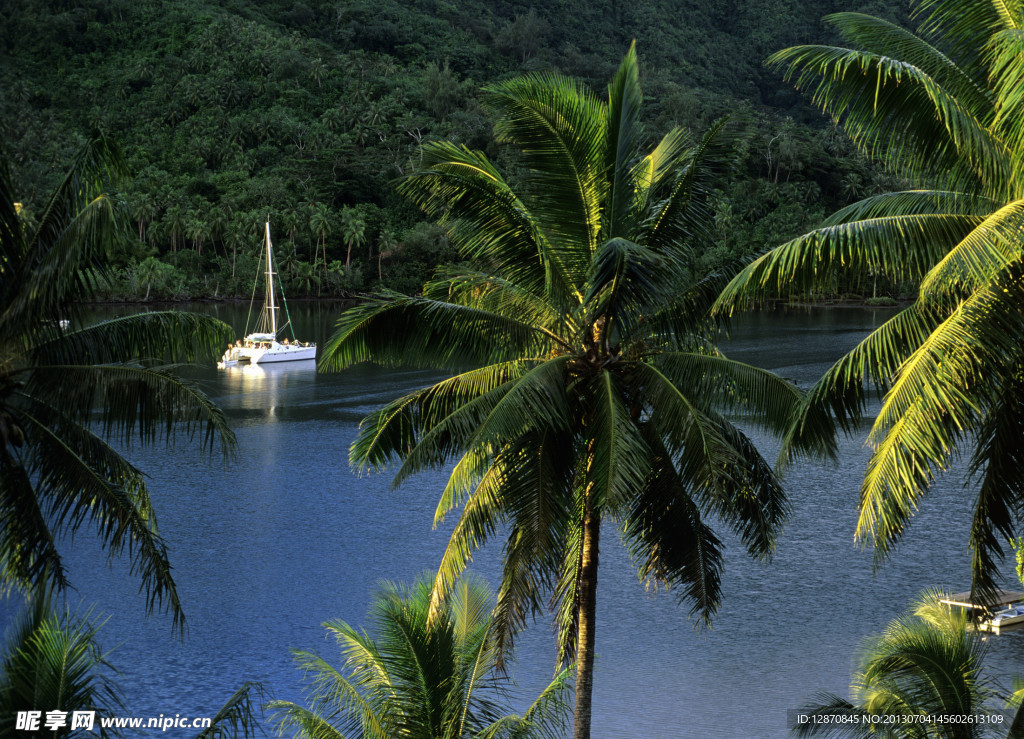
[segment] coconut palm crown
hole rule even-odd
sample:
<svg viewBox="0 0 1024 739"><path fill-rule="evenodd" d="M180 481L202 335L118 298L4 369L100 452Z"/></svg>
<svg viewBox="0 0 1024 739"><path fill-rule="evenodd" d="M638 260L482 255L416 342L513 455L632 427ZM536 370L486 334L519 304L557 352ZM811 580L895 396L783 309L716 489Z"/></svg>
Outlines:
<svg viewBox="0 0 1024 739"><path fill-rule="evenodd" d="M320 363L335 370L363 361L458 370L451 378L399 399L366 417L350 452L352 464L375 470L400 461L395 485L420 471L456 463L436 509L435 525L458 506L462 508L434 584L434 599L441 599L478 548L499 531L505 536L503 573L496 606L497 626L506 639L549 602L557 621L560 663L577 660L576 736L589 736L599 539L603 520L615 526L641 577L650 586L675 587L699 622L709 622L719 603L723 542L708 523L711 517L736 533L753 556L768 559L790 506L778 479L749 438L733 424L734 414L781 434L802 399L799 390L770 373L726 358L712 344L717 331L707 312L724 279L721 274L694 281L688 268L712 221L707 196L730 150L723 122L696 140L674 128L650 149L640 121L642 102L635 51L630 49L602 101L567 77L535 73L486 88L484 102L495 115L497 140L514 148L523 171L515 189L483 154L447 142L424 147L422 169L403 180L399 189L444 225L467 265L440 272L416 298L386 293L343 315ZM805 448L828 453L831 438L824 429L819 437L805 436Z"/></svg>
<svg viewBox="0 0 1024 739"><path fill-rule="evenodd" d="M97 132L87 142L33 224L20 215L6 158L0 147L0 589L47 592L70 584L58 546L59 540L83 529L94 531L111 557L127 552L133 574L140 576L149 608L165 607L181 627L182 611L163 540L159 536L143 473L110 445L197 436L208 448L219 441L227 453L235 441L221 411L193 384L176 375L174 362L216 356L229 328L215 319L179 312L152 312L89 325L82 320L79 301L93 296L96 276L105 273L107 249L119 238L121 218L103 187L125 171L120 154Z"/></svg>
<svg viewBox="0 0 1024 739"><path fill-rule="evenodd" d="M827 17L850 46L799 46L779 52L768 60L844 128L861 150L913 184L911 189L874 195L836 212L819 228L765 254L742 271L724 291L717 309L726 312L760 298L826 288L839 270L861 270L883 275L895 283L919 283L918 297L831 368L809 393L808 414L827 412L850 432L867 401L865 381L875 384L883 401L868 438L873 450L860 491L860 517L855 536L875 544L876 561L882 561L902 537L909 520L934 480L960 454L969 455L973 514L968 544L972 552L972 587L975 597L991 600L998 588L998 565L1024 511L1024 477L1020 473L1020 440L1024 432L1024 328L1019 307L1024 303L1024 114L1024 6L1015 0L918 0L914 5L917 34L865 14L843 13ZM805 428L798 422L790 438L798 438Z"/></svg>

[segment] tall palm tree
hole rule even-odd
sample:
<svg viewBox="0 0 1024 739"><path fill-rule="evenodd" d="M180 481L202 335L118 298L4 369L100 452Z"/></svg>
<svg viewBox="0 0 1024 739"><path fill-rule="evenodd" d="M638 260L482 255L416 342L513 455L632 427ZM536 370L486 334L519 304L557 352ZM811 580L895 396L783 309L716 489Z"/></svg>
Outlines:
<svg viewBox="0 0 1024 739"><path fill-rule="evenodd" d="M857 538L873 542L878 562L898 543L911 517L934 480L960 454L969 454L974 494L971 533L973 596L990 601L994 596L1004 540L1012 536L1024 512L1024 478L1019 471L1020 438L1024 430L1024 327L1018 307L1024 302L1024 128L1020 31L1024 24L1024 5L998 0L916 0L917 35L870 15L843 13L827 17L852 47L800 46L777 53L768 62L810 93L814 102L842 125L861 150L913 184L913 189L870 196L833 214L821 227L765 254L740 273L723 293L718 308L724 312L766 296L826 288L840 271L855 270L921 286L916 301L875 331L826 373L809 394L807 413L828 412L849 432L865 404L865 380L873 382L885 399L868 438L873 448L861 489ZM803 426L796 424L791 438L799 438Z"/></svg>
<svg viewBox="0 0 1024 739"><path fill-rule="evenodd" d="M347 247L345 267L347 273L350 267L352 250L354 246L359 246L364 243L366 225L365 220L358 209L347 207L342 210L341 217L342 238Z"/></svg>
<svg viewBox="0 0 1024 739"><path fill-rule="evenodd" d="M18 215L5 153L0 149L0 533L0 589L64 588L68 583L57 540L86 527L94 530L111 557L127 552L133 573L141 578L149 608L166 607L181 627L182 613L163 539L159 536L143 473L107 443L110 439L124 445L197 435L207 449L219 440L226 453L234 447L234 437L221 410L193 384L178 377L169 361L190 361L199 357L214 357L230 335L228 327L212 318L179 312L153 312L85 326L77 301L92 294L93 274L103 274L106 248L118 237L119 221L110 198L101 193L105 175L117 175L124 165L103 135L92 136L42 211L37 226L29 228Z"/></svg>
<svg viewBox="0 0 1024 739"><path fill-rule="evenodd" d="M797 388L767 372L727 359L717 351L707 310L724 280L721 274L693 281L694 250L713 228L709 188L725 158L723 123L693 142L684 130L672 130L649 152L640 120L641 98L635 49L630 50L610 85L607 103L561 75L534 74L487 88L485 102L498 117L497 138L518 148L527 173L518 194L483 154L443 142L424 147L424 169L405 179L400 189L443 224L469 266L441 271L418 298L385 293L344 314L320 362L323 369L339 369L362 361L458 370L452 378L397 400L367 417L349 455L353 465L377 470L399 460L396 485L417 472L457 461L436 511L435 524L455 507L463 507L433 586L435 602L441 601L476 549L498 531L508 532L496 617L503 645L549 597L558 623L560 663L577 662L575 737L590 736L599 541L602 521L614 522L643 579L653 586L677 586L693 615L708 623L719 604L723 544L706 521L712 516L737 533L752 556L767 559L790 505L770 466L727 414L734 413L781 434L802 397ZM832 439L825 427L817 439L808 434L800 442L828 453Z"/></svg>
<svg viewBox="0 0 1024 739"><path fill-rule="evenodd" d="M341 739L348 736L369 739L537 739L561 736L567 705L569 671L561 672L521 715L509 714L507 679L500 674L489 590L477 581L462 579L440 606L440 613L431 620L431 584L428 576L409 589L386 584L375 597L371 610L373 636L338 620L323 624L345 655L344 673L313 653L295 650L296 663L313 679L310 708L286 701L273 701L267 708L276 713L282 733L286 730L303 739Z"/></svg>
<svg viewBox="0 0 1024 739"><path fill-rule="evenodd" d="M938 602L939 593L926 591L914 605L911 612L892 621L882 634L864 641L852 686L852 701L826 692L817 694L814 702L803 707L800 712L813 719L795 726L794 736L870 737L891 736L906 739L970 739L989 736L1012 737L1021 736L1001 722L941 721L941 717L978 717L1001 705L1006 697L983 668L987 645L983 635L969 625L964 609L953 609Z"/></svg>
<svg viewBox="0 0 1024 739"><path fill-rule="evenodd" d="M327 266L326 253L326 237L332 232L332 226L329 207L325 204L318 204L312 211L310 217L310 228L316 239L318 240L323 251L323 268L325 271ZM314 256L314 265L316 260Z"/></svg>

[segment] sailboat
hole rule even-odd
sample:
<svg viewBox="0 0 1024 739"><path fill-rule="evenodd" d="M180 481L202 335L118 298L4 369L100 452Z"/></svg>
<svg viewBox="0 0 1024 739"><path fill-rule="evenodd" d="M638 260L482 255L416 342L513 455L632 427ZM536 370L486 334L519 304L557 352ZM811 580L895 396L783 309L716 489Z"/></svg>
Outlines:
<svg viewBox="0 0 1024 739"><path fill-rule="evenodd" d="M269 219L266 223L266 288L263 305L255 332L247 334L243 340L238 340L234 345L230 345L217 366L222 368L235 366L241 364L264 364L293 361L312 360L316 359L316 344L311 342L300 342L296 339L292 328L292 338L278 341L278 334L284 329L290 327L291 323L282 291L281 301L285 308L286 323L279 330L278 325L278 308L275 304L274 283L274 264Z"/></svg>

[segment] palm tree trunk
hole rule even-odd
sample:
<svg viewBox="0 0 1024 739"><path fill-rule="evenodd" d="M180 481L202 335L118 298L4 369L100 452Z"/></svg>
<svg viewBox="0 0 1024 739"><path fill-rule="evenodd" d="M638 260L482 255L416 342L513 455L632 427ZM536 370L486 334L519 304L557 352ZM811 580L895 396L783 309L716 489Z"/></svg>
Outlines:
<svg viewBox="0 0 1024 739"><path fill-rule="evenodd" d="M600 513L592 509L591 498L588 494L584 516L580 579L580 609L578 627L576 656L577 664L575 687L574 729L573 739L590 739L591 725L595 633L596 629L596 596L598 573L600 527Z"/></svg>

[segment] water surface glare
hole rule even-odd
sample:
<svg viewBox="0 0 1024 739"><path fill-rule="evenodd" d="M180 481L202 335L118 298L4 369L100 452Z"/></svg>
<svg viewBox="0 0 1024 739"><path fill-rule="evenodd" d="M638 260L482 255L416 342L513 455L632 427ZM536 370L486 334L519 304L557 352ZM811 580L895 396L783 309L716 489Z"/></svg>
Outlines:
<svg viewBox="0 0 1024 739"><path fill-rule="evenodd" d="M199 373L200 382L225 409L238 435L239 456L230 464L203 462L184 441L169 453L163 448L129 450L130 459L148 474L161 532L167 540L190 627L184 643L174 638L168 616L144 617L144 602L122 562L108 569L91 536L83 532L72 545L72 600L111 615L103 633L134 715L212 715L243 680L261 680L274 697L299 700L302 686L288 649L312 649L339 666L342 660L319 624L337 618L362 626L372 591L381 579L407 581L439 564L449 528L430 529L444 476L425 474L392 491L387 474L359 478L347 465L347 451L361 418L370 410L435 378L431 373L358 368L335 375L317 375L311 363L293 363L265 371L259 368ZM877 632L925 587L964 589L968 583L967 533L971 502L958 475L943 478L925 502L892 560L873 576L870 553L853 545L858 489L867 455L860 438L843 440L838 466L796 465L784 478L795 509L771 565L750 560L736 539L719 530L727 542L723 605L711 630L695 632L683 606L670 594L646 595L611 527L604 530L599 587L594 737L600 739L643 737L785 737L786 710L799 707L821 689L847 694L855 650L865 635ZM733 358L771 369L805 387L891 312L856 308L834 308L803 312L774 312L740 317L723 349ZM550 677L554 658L550 620L540 620L520 638L515 675L525 693L536 692ZM1017 631L991 640L989 667L1008 687L1012 675L1024 673L1024 635ZM298 304L291 311L300 337L325 341L338 309ZM477 558L472 568L495 585L501 543L494 540ZM216 313L242 331L247 310L243 305L195 306ZM765 455L773 459L778 445L755 435ZM0 613L10 621L10 603Z"/></svg>

